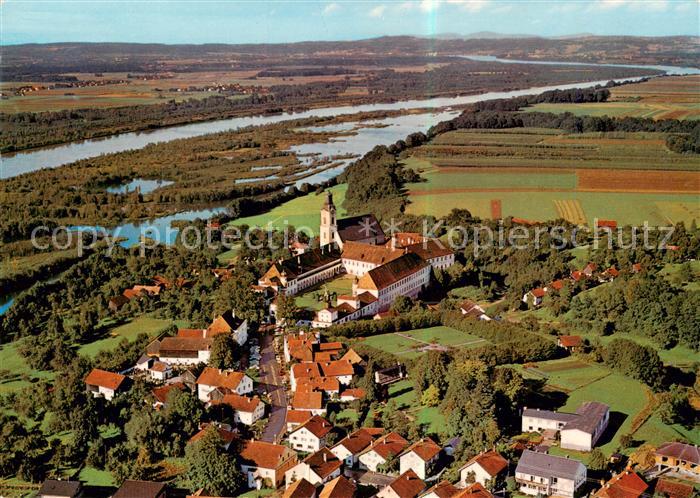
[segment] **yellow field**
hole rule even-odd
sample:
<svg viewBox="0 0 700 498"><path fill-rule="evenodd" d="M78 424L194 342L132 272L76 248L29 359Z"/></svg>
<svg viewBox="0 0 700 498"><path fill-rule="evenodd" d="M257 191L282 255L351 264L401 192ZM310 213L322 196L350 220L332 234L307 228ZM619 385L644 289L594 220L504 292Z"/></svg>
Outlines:
<svg viewBox="0 0 700 498"><path fill-rule="evenodd" d="M582 207L579 201L570 199L568 200L554 200L555 207L560 217L571 223L578 225L584 225L588 223Z"/></svg>

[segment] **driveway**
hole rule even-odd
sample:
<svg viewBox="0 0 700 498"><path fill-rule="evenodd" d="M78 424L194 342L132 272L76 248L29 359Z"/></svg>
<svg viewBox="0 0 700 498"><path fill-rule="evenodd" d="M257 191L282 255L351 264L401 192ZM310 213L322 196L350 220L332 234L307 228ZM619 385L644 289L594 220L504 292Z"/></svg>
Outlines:
<svg viewBox="0 0 700 498"><path fill-rule="evenodd" d="M276 443L280 442L285 432L287 406L288 404L287 396L280 365L277 361L274 349L274 337L272 333L267 333L262 336L260 368L260 380L271 401L271 407L269 419L261 439L266 442Z"/></svg>

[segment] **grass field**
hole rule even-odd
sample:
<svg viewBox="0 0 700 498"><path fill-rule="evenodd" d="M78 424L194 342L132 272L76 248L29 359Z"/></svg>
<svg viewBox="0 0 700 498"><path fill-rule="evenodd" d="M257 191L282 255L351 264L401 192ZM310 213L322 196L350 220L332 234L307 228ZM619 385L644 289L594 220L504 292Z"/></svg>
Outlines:
<svg viewBox="0 0 700 498"><path fill-rule="evenodd" d="M19 344L21 344L21 340L17 341L0 346L0 371L6 371L9 373L0 380L0 393L3 393L20 389L31 385L34 379L53 379L54 372L39 371L30 368L17 350Z"/></svg>
<svg viewBox="0 0 700 498"><path fill-rule="evenodd" d="M312 193L305 196L294 199L263 214L236 219L233 223L238 226L245 225L251 226L270 227L281 230L290 225L296 228L307 227L311 229L314 235L318 235L320 222L319 212L325 199L325 193L318 194ZM333 199L338 211L338 218L345 216L345 212L341 206L344 200L348 184L342 184L333 187L329 190L333 193Z"/></svg>
<svg viewBox="0 0 700 498"><path fill-rule="evenodd" d="M558 113L569 112L579 116L584 115L618 117L634 117L658 119L682 119L695 120L700 119L700 76L681 76L675 77L655 78L645 82L616 87L611 89L611 96L608 102L600 103L568 104L538 104L526 109L534 111Z"/></svg>
<svg viewBox="0 0 700 498"><path fill-rule="evenodd" d="M160 319L147 316L140 316L125 324L116 327L109 332L109 337L81 346L78 350L79 354L84 356L93 357L103 350L107 350L115 348L124 337L131 342L141 333L146 333L150 336L155 336L174 322L170 320Z"/></svg>
<svg viewBox="0 0 700 498"><path fill-rule="evenodd" d="M488 342L476 336L458 330L443 326L439 326L423 329L416 329L399 333L394 333L371 336L361 339L362 343L380 350L406 358L415 358L422 354L421 348L437 345L453 348L471 348L486 345Z"/></svg>
<svg viewBox="0 0 700 498"><path fill-rule="evenodd" d="M402 380L389 386L389 399L393 400L397 405L398 409L404 411L410 416L415 418L419 424L425 424L428 434L432 433L439 434L443 432L445 427L445 419L437 407L426 407L421 405L417 396L413 385L410 380Z"/></svg>
<svg viewBox="0 0 700 498"><path fill-rule="evenodd" d="M588 364L575 359L568 358L563 360L556 360L538 363L536 369L526 369L525 371L529 373L535 378L543 376L547 378L547 383L551 386L568 392L576 390L601 379L611 374L607 369L601 366L597 365Z"/></svg>

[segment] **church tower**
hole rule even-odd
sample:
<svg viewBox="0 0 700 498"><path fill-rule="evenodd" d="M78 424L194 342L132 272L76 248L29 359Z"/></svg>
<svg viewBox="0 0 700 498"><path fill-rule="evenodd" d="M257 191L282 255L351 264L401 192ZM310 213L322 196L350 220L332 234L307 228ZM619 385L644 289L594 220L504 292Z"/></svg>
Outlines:
<svg viewBox="0 0 700 498"><path fill-rule="evenodd" d="M331 192L327 191L326 199L320 211L321 218L320 227L320 245L323 246L335 241L337 230L336 209L333 201Z"/></svg>

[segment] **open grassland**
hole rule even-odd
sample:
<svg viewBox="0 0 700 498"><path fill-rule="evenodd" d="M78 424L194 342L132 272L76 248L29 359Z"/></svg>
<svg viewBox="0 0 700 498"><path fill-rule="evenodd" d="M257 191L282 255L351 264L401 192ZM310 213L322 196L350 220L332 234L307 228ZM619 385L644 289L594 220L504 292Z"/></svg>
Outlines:
<svg viewBox="0 0 700 498"><path fill-rule="evenodd" d="M476 336L445 326L438 326L424 329L416 329L404 332L377 335L359 339L363 344L405 358L414 358L419 356L429 349L470 348L486 345L488 342Z"/></svg>
<svg viewBox="0 0 700 498"><path fill-rule="evenodd" d="M696 75L658 78L644 82L616 87L611 89L611 97L608 102L598 103L566 104L540 104L527 108L527 111L534 111L558 113L569 112L578 116L586 115L595 116L624 117L637 117L641 118L695 120L700 119L700 76Z"/></svg>
<svg viewBox="0 0 700 498"><path fill-rule="evenodd" d="M576 224L594 224L595 219L614 219L620 224L640 225L646 220L652 225L665 225L682 221L688 224L700 218L700 206L697 201L700 190L700 158L667 151L661 134L591 134L569 135L557 130L521 129L517 130L457 130L436 137L432 143L419 148L405 162L406 166L419 172L425 181L409 185L409 213L444 216L454 208L468 209L473 215L483 218L492 218L497 214L541 221L562 218Z"/></svg>
<svg viewBox="0 0 700 498"><path fill-rule="evenodd" d="M2 375L0 378L0 393L3 393L21 389L30 385L37 379L53 379L54 373L52 372L40 371L30 368L18 351L18 347L22 340L20 340L0 346L0 372Z"/></svg>
<svg viewBox="0 0 700 498"><path fill-rule="evenodd" d="M525 369L529 373L534 374L535 378L538 376L547 378L547 383L551 386L568 392L573 391L608 376L610 372L602 366L590 364L574 359L568 358L564 360L556 360L537 363L534 367Z"/></svg>
<svg viewBox="0 0 700 498"><path fill-rule="evenodd" d="M291 200L263 214L236 219L233 223L238 226L244 225L283 230L287 227L292 226L296 228L305 227L310 228L315 236L319 234L320 217L319 211L325 199L325 193L311 194ZM340 184L329 189L333 194L335 204L338 208L338 217L343 218L346 214L341 206L345 198L345 193L347 189L347 184Z"/></svg>
<svg viewBox="0 0 700 498"><path fill-rule="evenodd" d="M110 350L115 348L124 338L130 342L134 341L140 333L146 333L153 338L174 322L170 320L153 318L148 316L140 316L125 324L116 327L110 330L107 337L81 346L78 350L79 354L84 356L93 357L103 350Z"/></svg>

